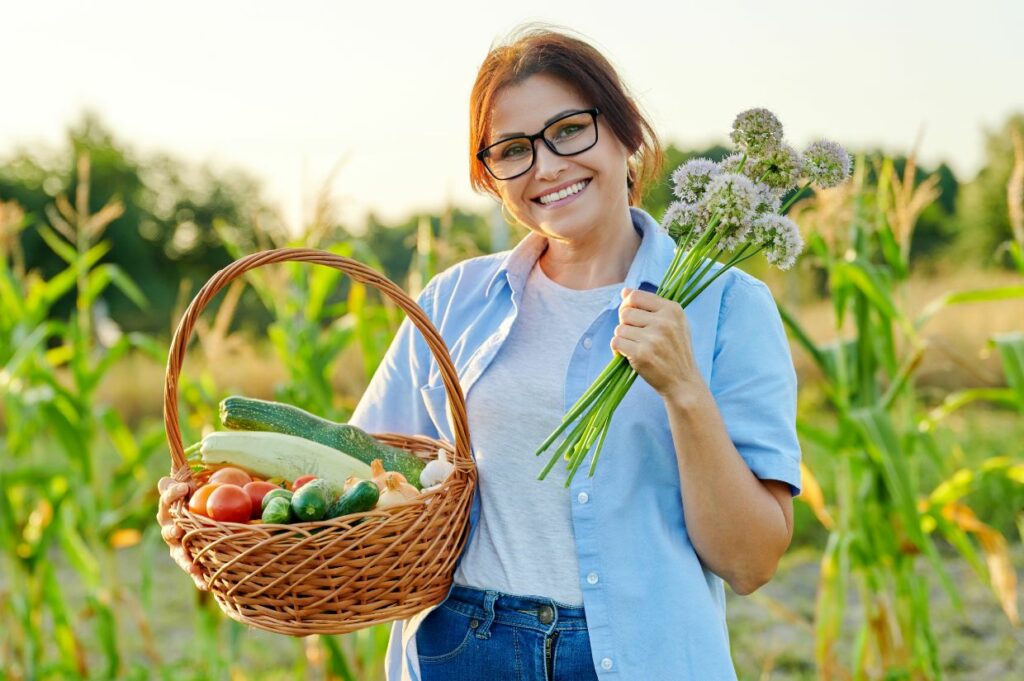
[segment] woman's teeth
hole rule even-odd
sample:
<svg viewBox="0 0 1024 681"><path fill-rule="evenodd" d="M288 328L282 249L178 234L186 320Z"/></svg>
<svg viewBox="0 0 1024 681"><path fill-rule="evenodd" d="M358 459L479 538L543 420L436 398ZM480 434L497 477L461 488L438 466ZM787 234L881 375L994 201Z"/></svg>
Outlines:
<svg viewBox="0 0 1024 681"><path fill-rule="evenodd" d="M538 201L542 204L546 205L555 201L565 198L565 197L580 192L589 182L589 180L584 180L561 190L560 191L545 195L539 198Z"/></svg>

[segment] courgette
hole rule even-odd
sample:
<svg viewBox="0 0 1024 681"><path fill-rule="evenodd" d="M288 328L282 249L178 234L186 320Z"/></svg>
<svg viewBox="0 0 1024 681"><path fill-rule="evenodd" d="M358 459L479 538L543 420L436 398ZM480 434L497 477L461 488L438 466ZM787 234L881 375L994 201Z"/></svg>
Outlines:
<svg viewBox="0 0 1024 681"><path fill-rule="evenodd" d="M202 462L207 465L230 464L265 478L279 477L289 480L293 480L303 475L313 475L341 487L349 476L354 475L360 478L369 478L372 474L369 466L356 458L341 453L325 445L297 436L273 432L231 431L217 431L203 437L200 453Z"/></svg>
<svg viewBox="0 0 1024 681"><path fill-rule="evenodd" d="M242 431L266 431L297 436L329 447L355 458L368 465L375 459L381 459L385 470L401 472L417 489L421 489L420 473L426 464L409 452L380 442L356 426L338 423L322 418L292 405L241 396L230 396L221 401L219 410L222 423L226 428ZM368 475L356 475L368 479Z"/></svg>

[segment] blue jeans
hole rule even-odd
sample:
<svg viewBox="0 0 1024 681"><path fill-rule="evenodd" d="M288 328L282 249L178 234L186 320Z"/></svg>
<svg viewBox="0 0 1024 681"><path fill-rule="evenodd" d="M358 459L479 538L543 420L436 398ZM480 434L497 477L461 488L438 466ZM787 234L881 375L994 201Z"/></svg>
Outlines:
<svg viewBox="0 0 1024 681"><path fill-rule="evenodd" d="M419 627L416 638L422 681L597 681L583 607L569 607L547 598L511 595L456 585L445 602L429 614Z"/></svg>

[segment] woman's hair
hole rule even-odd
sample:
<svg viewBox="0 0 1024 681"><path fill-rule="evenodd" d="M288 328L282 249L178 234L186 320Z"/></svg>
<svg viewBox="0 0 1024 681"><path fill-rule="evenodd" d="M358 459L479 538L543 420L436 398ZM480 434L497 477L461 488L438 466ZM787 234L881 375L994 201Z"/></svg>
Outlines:
<svg viewBox="0 0 1024 681"><path fill-rule="evenodd" d="M658 176L663 160L663 153L655 132L625 88L612 65L597 49L582 40L544 25L528 24L515 30L502 42L492 46L479 70L470 98L470 180L474 190L498 197L495 181L477 159L476 154L489 143L488 134L494 102L502 88L520 83L533 75L546 74L560 80L593 106L598 107L614 134L631 153L628 163L627 182L630 205L637 205L650 182Z"/></svg>

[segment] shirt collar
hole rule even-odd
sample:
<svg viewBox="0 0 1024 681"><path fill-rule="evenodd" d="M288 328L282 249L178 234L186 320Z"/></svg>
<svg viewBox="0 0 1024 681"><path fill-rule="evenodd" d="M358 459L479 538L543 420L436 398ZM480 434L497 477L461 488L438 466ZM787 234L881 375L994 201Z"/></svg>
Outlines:
<svg viewBox="0 0 1024 681"><path fill-rule="evenodd" d="M631 206L629 210L634 228L642 235L642 241L628 272L624 283L624 287L655 291L672 260L675 244L665 230L643 209ZM493 289L506 281L515 293L522 291L529 274L546 245L547 238L531 231L507 255L486 286L484 295L489 297Z"/></svg>

